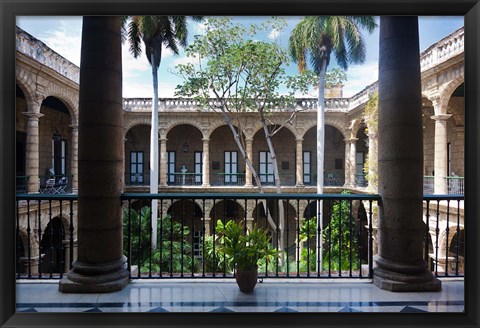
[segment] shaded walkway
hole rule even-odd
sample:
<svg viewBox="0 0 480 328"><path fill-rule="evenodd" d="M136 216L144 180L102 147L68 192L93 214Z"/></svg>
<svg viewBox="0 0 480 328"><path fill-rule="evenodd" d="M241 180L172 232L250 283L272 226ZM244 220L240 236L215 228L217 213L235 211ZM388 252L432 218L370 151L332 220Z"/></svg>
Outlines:
<svg viewBox="0 0 480 328"><path fill-rule="evenodd" d="M187 281L183 280L133 281L124 290L108 294L63 294L58 291L58 281L17 282L17 312L464 312L464 280L442 280L442 292L402 293L394 293L380 289L368 281L337 282L291 281L268 280L258 284L253 294L242 294L232 279L210 281Z"/></svg>

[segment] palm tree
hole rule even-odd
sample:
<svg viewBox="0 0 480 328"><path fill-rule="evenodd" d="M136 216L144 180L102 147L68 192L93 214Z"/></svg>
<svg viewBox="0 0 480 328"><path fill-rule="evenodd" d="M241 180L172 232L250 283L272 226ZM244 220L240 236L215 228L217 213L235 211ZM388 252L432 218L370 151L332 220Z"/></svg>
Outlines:
<svg viewBox="0 0 480 328"><path fill-rule="evenodd" d="M325 76L332 52L334 53L337 64L346 71L349 63L364 63L366 52L365 44L362 36L361 29L366 29L370 34L377 26L373 16L306 16L294 28L289 39L289 48L291 57L298 65L299 70L302 74L307 69L307 56L309 56L313 70L318 76L317 129L317 194L323 194L324 142L324 119L325 103L324 98ZM321 213L322 203L320 200L317 205L317 225L322 231L322 222ZM317 237L317 266L321 269L321 240Z"/></svg>
<svg viewBox="0 0 480 328"><path fill-rule="evenodd" d="M179 52L179 46L185 47L187 43L187 21L186 16L122 16L122 32L124 41L127 40L130 45L130 51L135 58L139 57L142 51L141 46L142 40L145 46L145 53L152 68L153 91L151 128L150 139L150 193L158 193L158 178L159 174L158 147L158 69L161 63L162 51L162 47L169 49L177 56ZM152 200L152 248L156 248L158 204L158 200ZM204 18L201 16L192 16L194 20L199 21Z"/></svg>

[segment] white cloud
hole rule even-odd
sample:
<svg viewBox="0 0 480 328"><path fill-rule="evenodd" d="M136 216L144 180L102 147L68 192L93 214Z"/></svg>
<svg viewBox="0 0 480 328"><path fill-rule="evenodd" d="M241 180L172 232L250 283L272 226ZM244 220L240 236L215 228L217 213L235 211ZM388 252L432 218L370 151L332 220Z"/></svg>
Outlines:
<svg viewBox="0 0 480 328"><path fill-rule="evenodd" d="M371 61L361 65L350 65L346 73L347 73L348 79L345 83L343 90L343 96L348 98L353 96L362 90L369 85L378 80L378 61Z"/></svg>
<svg viewBox="0 0 480 328"><path fill-rule="evenodd" d="M277 29L272 29L268 35L268 38L272 40L277 39L281 34L282 36L283 32Z"/></svg>
<svg viewBox="0 0 480 328"><path fill-rule="evenodd" d="M67 21L59 21L58 29L54 30L49 30L45 31L40 39L49 47L56 52L74 64L78 66L80 65L80 60L81 36L81 32L74 29L69 28Z"/></svg>

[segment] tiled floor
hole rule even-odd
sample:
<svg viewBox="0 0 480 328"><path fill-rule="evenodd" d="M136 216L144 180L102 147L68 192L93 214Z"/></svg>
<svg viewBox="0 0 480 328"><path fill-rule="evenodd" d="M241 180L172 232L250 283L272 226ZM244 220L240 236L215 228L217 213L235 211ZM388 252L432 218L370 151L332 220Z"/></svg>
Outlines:
<svg viewBox="0 0 480 328"><path fill-rule="evenodd" d="M106 294L63 294L58 291L58 282L17 282L17 312L464 312L464 280L443 280L441 292L409 293L394 293L382 290L370 282L348 281L288 281L268 280L258 284L253 294L244 294L240 292L235 282L231 280L199 281L158 280L154 281L134 281L122 291Z"/></svg>

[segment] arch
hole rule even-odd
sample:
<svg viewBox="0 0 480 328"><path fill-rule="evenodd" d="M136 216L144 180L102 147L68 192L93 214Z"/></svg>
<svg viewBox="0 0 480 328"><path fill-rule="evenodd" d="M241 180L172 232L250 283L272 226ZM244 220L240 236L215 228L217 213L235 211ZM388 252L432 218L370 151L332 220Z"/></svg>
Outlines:
<svg viewBox="0 0 480 328"><path fill-rule="evenodd" d="M170 134L173 129L181 125L187 125L191 126L195 128L201 133L203 139L204 138L208 138L208 133L206 136L204 133L204 129L202 129L202 126L198 123L201 123L199 119L197 123L197 120L192 120L192 118L187 115L182 116L182 117L174 119L166 125L164 129L165 133L165 135L168 139L168 134Z"/></svg>
<svg viewBox="0 0 480 328"><path fill-rule="evenodd" d="M125 134L134 127L140 125L144 125L151 126L151 118L147 116L136 116L134 117L126 117L125 119L124 130Z"/></svg>
<svg viewBox="0 0 480 328"><path fill-rule="evenodd" d="M55 217L46 226L42 233L40 244L40 252L42 257L41 268L41 273L63 273L65 270L65 250L63 246L63 241L65 238L65 230L63 221L61 217Z"/></svg>
<svg viewBox="0 0 480 328"><path fill-rule="evenodd" d="M443 114L447 114L448 104L453 93L463 82L464 84L464 78L463 71L462 69L462 74L454 79L446 85L446 87L441 91L440 96L438 102L438 107L439 113L435 113L436 115Z"/></svg>
<svg viewBox="0 0 480 328"><path fill-rule="evenodd" d="M70 125L78 125L78 104L79 98L78 94L74 94L70 92L65 91L65 88L53 83L49 83L45 91L45 96L44 100L49 97L54 97L60 100L65 106L70 114L71 120Z"/></svg>
<svg viewBox="0 0 480 328"><path fill-rule="evenodd" d="M219 219L225 222L232 220L239 222L247 217L245 215L245 210L243 206L238 202L234 200L229 199L225 199L215 203L212 207L209 214L211 219L214 224Z"/></svg>
<svg viewBox="0 0 480 328"><path fill-rule="evenodd" d="M283 202L285 217L284 240L289 256L295 256L295 248L294 246L297 241L297 221L298 223L297 212L294 207L288 200L280 200ZM268 231L272 238L272 245L277 248L279 237L277 233L268 222L268 221L264 206L260 201L253 210L252 217L255 223ZM270 215L277 226L278 230L279 210L279 201L269 199L271 200L267 200L267 209Z"/></svg>

